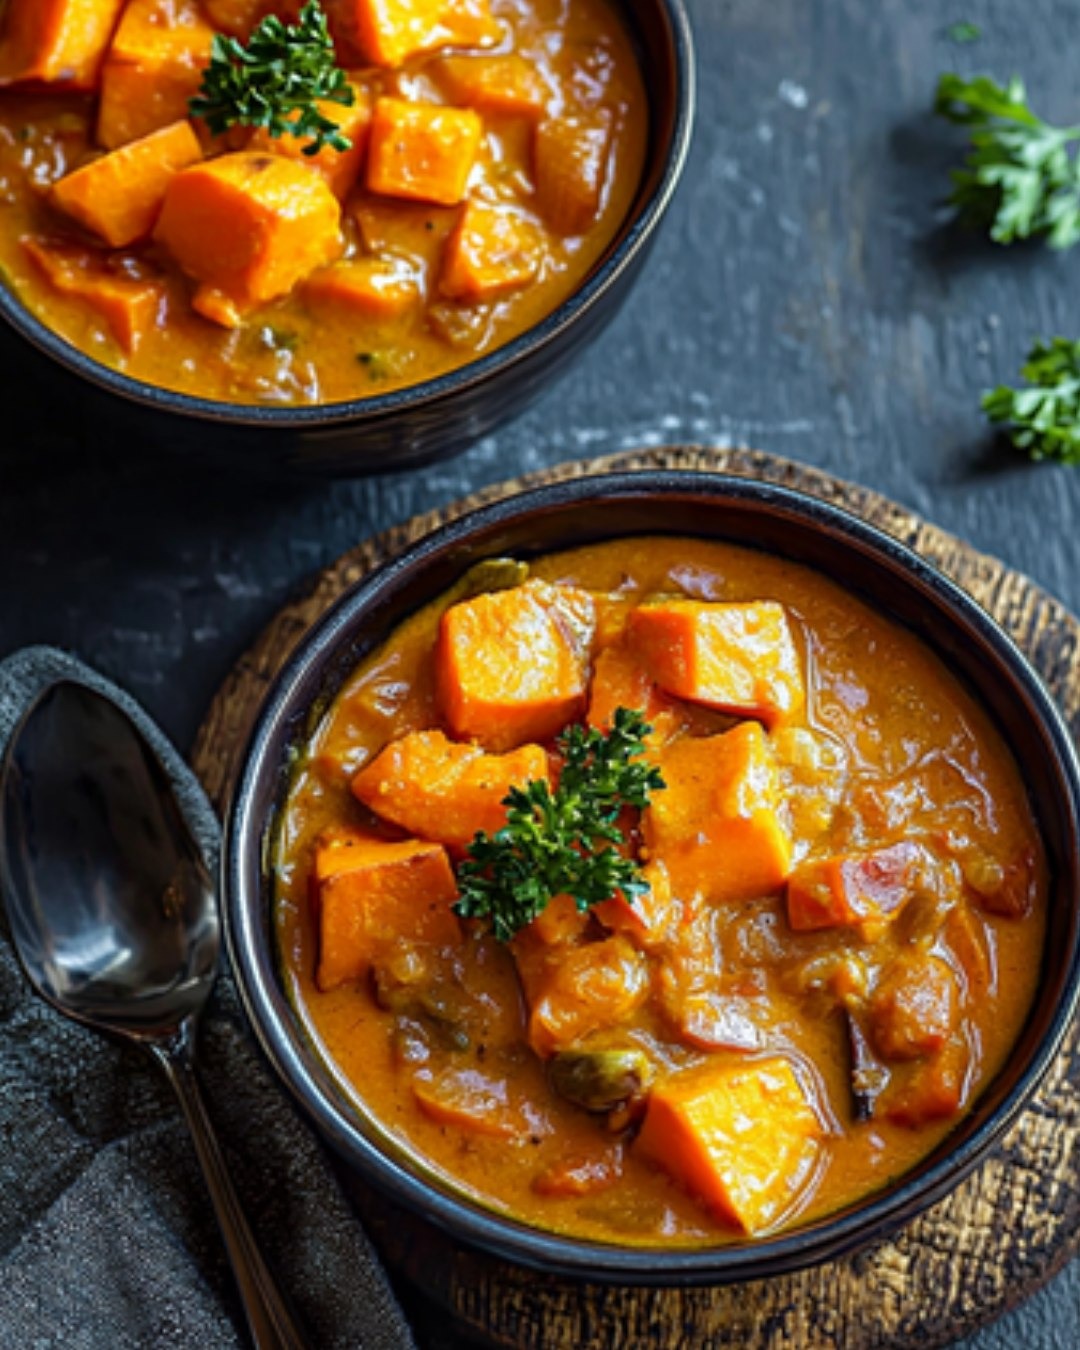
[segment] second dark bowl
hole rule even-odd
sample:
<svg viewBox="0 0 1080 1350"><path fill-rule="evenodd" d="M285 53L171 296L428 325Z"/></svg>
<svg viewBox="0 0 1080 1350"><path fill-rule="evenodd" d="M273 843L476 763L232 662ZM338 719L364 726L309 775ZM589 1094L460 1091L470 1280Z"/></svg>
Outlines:
<svg viewBox="0 0 1080 1350"><path fill-rule="evenodd" d="M949 1192L973 1169L1014 1121L1043 1078L1073 1014L1080 985L1080 773L1069 734L1041 682L1012 642L967 594L894 539L827 503L781 487L718 475L666 472L579 479L518 495L464 517L430 535L361 581L306 635L267 695L248 746L227 819L222 863L226 929L242 998L264 1049L289 1090L325 1138L365 1180L460 1240L522 1264L590 1280L668 1285L756 1279L829 1259L888 1234ZM707 1249L623 1248L554 1235L496 1214L435 1175L346 1099L309 1041L283 992L273 932L270 856L291 762L352 669L405 617L446 590L473 562L492 555L530 556L632 534L694 535L733 541L808 565L900 621L937 652L985 706L1023 769L1052 870L1048 930L1037 1000L1006 1067L944 1142L909 1173L867 1199L812 1224L762 1240Z"/></svg>

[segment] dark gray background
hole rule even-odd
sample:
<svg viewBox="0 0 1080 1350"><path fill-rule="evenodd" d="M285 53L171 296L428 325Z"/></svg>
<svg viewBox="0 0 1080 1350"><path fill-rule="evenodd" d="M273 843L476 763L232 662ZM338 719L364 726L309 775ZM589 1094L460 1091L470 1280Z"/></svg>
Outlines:
<svg viewBox="0 0 1080 1350"><path fill-rule="evenodd" d="M187 749L215 688L282 602L349 546L374 532L476 487L566 459L667 442L749 443L873 486L1028 573L1080 611L1080 470L1029 465L987 431L977 407L981 390L1014 374L1033 336L1080 333L1080 252L1057 258L1039 246L1002 250L950 230L939 204L963 137L928 114L938 71L1024 75L1038 110L1060 122L1080 120L1080 67L1076 60L1076 0L688 0L696 30L701 90L697 136L684 184L644 277L623 313L586 358L532 411L453 462L412 474L333 484L224 477L93 424L73 385L0 332L0 446L0 656L30 642L54 642L75 652L133 691L182 749ZM1074 1347L1080 1340L1080 1266L1074 1264L1046 1293L966 1343L973 1348ZM981 41L958 46L946 32L959 19L980 24Z"/></svg>

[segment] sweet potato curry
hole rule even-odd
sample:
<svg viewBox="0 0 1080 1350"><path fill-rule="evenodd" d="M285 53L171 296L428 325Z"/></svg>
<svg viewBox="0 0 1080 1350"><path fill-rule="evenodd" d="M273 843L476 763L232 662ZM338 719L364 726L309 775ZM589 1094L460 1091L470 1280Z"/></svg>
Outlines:
<svg viewBox="0 0 1080 1350"><path fill-rule="evenodd" d="M543 1228L618 1243L706 1244L770 1232L855 1201L907 1171L948 1133L1002 1065L1024 1022L1039 977L1047 892L1046 861L1017 768L980 705L912 634L810 570L729 544L657 536L612 542L546 557L529 566L490 562L399 627L352 675L317 730L291 786L278 843L276 919L285 978L298 1014L343 1086L398 1140L484 1203Z"/></svg>
<svg viewBox="0 0 1080 1350"><path fill-rule="evenodd" d="M642 80L628 32L609 0L325 0L321 7L292 0L8 0L0 5L0 278L46 326L105 365L152 384L226 402L298 404L347 400L406 386L459 367L535 325L573 292L610 244L631 205L641 175L648 119ZM323 60L305 116L324 132L272 134L267 101L285 97L263 85L277 51L303 78ZM211 63L217 67L216 102L199 94ZM217 123L223 99L231 115Z"/></svg>

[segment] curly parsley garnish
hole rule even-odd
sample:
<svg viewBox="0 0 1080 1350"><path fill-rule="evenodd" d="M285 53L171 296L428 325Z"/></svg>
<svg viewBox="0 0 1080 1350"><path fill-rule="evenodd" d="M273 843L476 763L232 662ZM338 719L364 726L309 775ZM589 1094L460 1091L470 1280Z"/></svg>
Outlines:
<svg viewBox="0 0 1080 1350"><path fill-rule="evenodd" d="M310 0L293 26L271 15L260 22L245 45L237 39L214 35L211 60L204 71L200 92L188 102L191 115L204 119L212 134L220 134L234 126L265 127L274 138L289 134L298 138L311 138L302 153L313 156L326 146L345 152L352 143L316 105L319 100L351 106L356 96L343 71L338 67L325 15L316 0Z"/></svg>
<svg viewBox="0 0 1080 1350"><path fill-rule="evenodd" d="M1028 383L1028 387L1014 388L1003 385L985 394L982 400L983 410L993 423L1009 424L1009 435L1014 444L1037 460L1049 459L1069 464L1080 464L1080 343L1056 336L1050 343L1036 342L1020 374Z"/></svg>
<svg viewBox="0 0 1080 1350"><path fill-rule="evenodd" d="M464 917L489 919L496 939L506 941L540 914L556 895L569 894L582 912L620 892L630 900L648 890L637 862L617 852L623 836L616 822L624 807L646 808L651 793L666 786L658 769L639 760L650 729L639 712L618 708L609 733L576 725L563 732L556 744L565 761L555 791L546 780L533 780L521 788L512 788L503 802L507 807L507 825L493 836L478 832L458 873L460 897L454 909Z"/></svg>
<svg viewBox="0 0 1080 1350"><path fill-rule="evenodd" d="M952 173L954 188L950 200L964 220L981 228L988 228L992 239L1002 244L1044 235L1053 249L1067 249L1080 240L1080 166L1071 146L1080 139L1080 127L1059 128L1047 123L1030 110L1023 81L1015 77L1004 87L984 75L968 81L953 73L941 75L934 109L948 120L971 128L972 149L964 167Z"/></svg>

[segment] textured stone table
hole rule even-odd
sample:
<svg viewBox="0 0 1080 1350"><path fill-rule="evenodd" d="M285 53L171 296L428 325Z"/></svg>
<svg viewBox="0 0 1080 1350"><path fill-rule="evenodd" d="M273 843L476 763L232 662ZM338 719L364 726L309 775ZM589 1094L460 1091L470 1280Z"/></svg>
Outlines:
<svg viewBox="0 0 1080 1350"><path fill-rule="evenodd" d="M286 596L357 539L481 485L575 456L672 441L749 442L873 486L1028 573L1075 610L1080 610L1080 471L1026 464L988 433L977 410L980 390L1014 373L1034 335L1080 334L1080 250L1059 259L1038 248L1002 251L949 230L938 206L960 138L927 114L938 70L1021 72L1047 117L1076 122L1080 96L1076 62L1057 37L1076 28L1073 0L965 0L953 7L922 0L689 0L698 38L701 84L698 131L686 181L638 290L590 355L531 412L455 461L414 475L335 484L220 478L161 453L153 443L124 444L85 419L77 388L0 333L0 656L31 641L52 641L71 649L132 689L181 747L188 747L215 687ZM1029 1304L964 1343L979 1349L1074 1347L1080 1340L1080 1267L1074 1265ZM958 19L980 25L981 41L958 47L945 32Z"/></svg>

